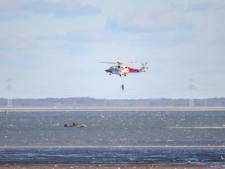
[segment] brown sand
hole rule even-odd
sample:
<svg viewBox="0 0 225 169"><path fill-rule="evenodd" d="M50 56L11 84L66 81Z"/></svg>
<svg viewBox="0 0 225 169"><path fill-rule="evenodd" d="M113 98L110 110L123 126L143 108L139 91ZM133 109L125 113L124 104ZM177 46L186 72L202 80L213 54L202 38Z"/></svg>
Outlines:
<svg viewBox="0 0 225 169"><path fill-rule="evenodd" d="M182 165L142 165L63 165L59 164L61 165L0 165L0 169L222 169L225 167L218 167L220 166L214 167L198 166L194 166L188 165L190 166Z"/></svg>

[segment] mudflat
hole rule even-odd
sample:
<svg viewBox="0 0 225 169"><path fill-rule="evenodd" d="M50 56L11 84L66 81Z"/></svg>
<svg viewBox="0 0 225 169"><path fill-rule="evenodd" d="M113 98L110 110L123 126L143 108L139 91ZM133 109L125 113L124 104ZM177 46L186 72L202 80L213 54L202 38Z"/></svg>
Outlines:
<svg viewBox="0 0 225 169"><path fill-rule="evenodd" d="M225 168L225 167L219 166L207 166L189 165L168 165L164 164L162 165L158 165L152 164L154 165L149 164L139 165L140 164L134 165L136 164L130 165L75 165L61 164L53 165L55 164L45 165L47 164L41 165L36 165L28 164L30 165L23 164L25 165L0 165L0 169L220 169Z"/></svg>

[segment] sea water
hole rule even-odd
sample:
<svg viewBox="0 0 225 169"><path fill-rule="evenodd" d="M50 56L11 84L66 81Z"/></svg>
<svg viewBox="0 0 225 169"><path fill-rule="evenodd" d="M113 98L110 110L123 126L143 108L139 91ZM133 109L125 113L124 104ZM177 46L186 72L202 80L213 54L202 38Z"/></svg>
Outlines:
<svg viewBox="0 0 225 169"><path fill-rule="evenodd" d="M110 163L168 163L206 163L223 165L225 157L225 111L193 111L187 112L177 111L151 111L142 112L126 111L128 112L102 111L97 112L89 111L83 112L75 111L69 112L4 112L0 114L0 163L34 163L103 163L101 164ZM69 127L64 127L65 124L71 125L77 122L87 125L83 128Z"/></svg>

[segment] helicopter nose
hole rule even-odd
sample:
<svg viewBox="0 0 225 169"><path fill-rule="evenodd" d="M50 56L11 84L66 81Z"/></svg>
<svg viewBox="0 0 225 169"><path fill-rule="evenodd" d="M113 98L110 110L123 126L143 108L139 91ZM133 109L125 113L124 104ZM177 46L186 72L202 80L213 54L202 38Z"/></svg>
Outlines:
<svg viewBox="0 0 225 169"><path fill-rule="evenodd" d="M110 73L112 73L110 69L106 69L105 72Z"/></svg>

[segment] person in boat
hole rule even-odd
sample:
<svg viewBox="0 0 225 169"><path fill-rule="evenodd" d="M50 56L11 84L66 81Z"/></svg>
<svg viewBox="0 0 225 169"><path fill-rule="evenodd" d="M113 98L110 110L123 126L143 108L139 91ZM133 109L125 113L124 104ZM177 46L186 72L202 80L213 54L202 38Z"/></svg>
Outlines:
<svg viewBox="0 0 225 169"><path fill-rule="evenodd" d="M64 124L64 127L74 127L73 123L72 125Z"/></svg>
<svg viewBox="0 0 225 169"><path fill-rule="evenodd" d="M75 125L75 127L79 128L80 126L80 122L76 122Z"/></svg>
<svg viewBox="0 0 225 169"><path fill-rule="evenodd" d="M80 128L87 127L87 125L83 124L82 124L79 122L77 122L75 126L75 127Z"/></svg>
<svg viewBox="0 0 225 169"><path fill-rule="evenodd" d="M74 127L78 128L87 127L87 125L83 124L82 124L79 122L73 122L72 125L64 124L64 127Z"/></svg>

